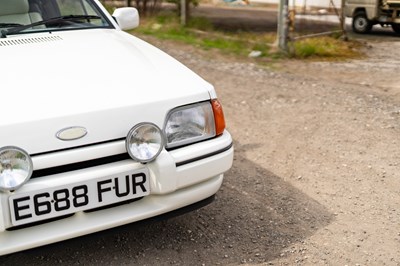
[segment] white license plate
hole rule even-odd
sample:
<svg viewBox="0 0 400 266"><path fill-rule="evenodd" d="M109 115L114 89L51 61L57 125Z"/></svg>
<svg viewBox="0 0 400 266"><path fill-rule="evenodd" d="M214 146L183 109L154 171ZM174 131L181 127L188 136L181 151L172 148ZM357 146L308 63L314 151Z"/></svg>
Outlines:
<svg viewBox="0 0 400 266"><path fill-rule="evenodd" d="M100 207L132 199L145 196L150 194L149 179L149 174L147 169L142 169L123 173L112 176L104 177L87 181L33 191L25 193L15 194L9 197L9 203L10 207L12 224L16 226L39 221L91 209Z"/></svg>

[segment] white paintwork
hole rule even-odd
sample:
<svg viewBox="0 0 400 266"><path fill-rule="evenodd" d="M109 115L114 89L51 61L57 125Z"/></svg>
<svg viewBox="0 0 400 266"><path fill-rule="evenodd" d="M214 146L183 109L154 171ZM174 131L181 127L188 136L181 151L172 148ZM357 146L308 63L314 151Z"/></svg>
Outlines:
<svg viewBox="0 0 400 266"><path fill-rule="evenodd" d="M0 243L6 243L6 245L0 247L0 255L14 252L67 239L126 224L141 220L165 213L211 196L217 192L222 183L223 177L219 175L205 182L197 184L190 189L183 189L171 194L159 196L149 196L138 202L134 206L130 205L124 205L108 210L106 215L100 212L86 213L79 213L72 217L59 221L17 231L0 233Z"/></svg>
<svg viewBox="0 0 400 266"><path fill-rule="evenodd" d="M134 124L151 121L162 128L167 112L177 106L209 99L209 92L213 90L212 86L172 58L156 48L126 33L110 29L96 29L59 32L51 34L59 36L62 40L2 47L0 47L0 73L2 73L2 87L6 98L13 99L12 101L2 101L2 109L7 111L0 120L0 146L11 145L20 147L32 154L125 137ZM84 126L88 131L87 136L73 143L61 141L54 137L59 130L70 126ZM11 39L37 38L52 35L48 33L21 35Z"/></svg>
<svg viewBox="0 0 400 266"><path fill-rule="evenodd" d="M22 148L32 155L34 170L43 169L126 153L124 138L133 126L142 122L151 122L163 129L168 111L177 107L216 98L216 92L212 86L177 61L156 48L129 34L125 33L121 29L134 26L135 22L132 16L123 13L119 17L125 19L131 16L132 22L119 20L120 28L111 16L107 17L115 29L90 29L11 35L6 39L0 39L0 72L2 76L0 89L2 94L0 129L0 147L13 145ZM209 197L217 192L223 180L223 173L231 167L233 159L233 148L211 155L232 145L232 138L226 130L222 136L199 143L170 151L163 150L154 162L143 165L130 159L83 169L31 179L15 192L0 192L0 255L6 254L55 242L159 215L194 203ZM12 231L5 230L12 227L9 205L10 195L60 187L69 187L74 184L144 168L148 169L150 179L150 195L135 203L89 213L79 211L71 217L50 223ZM87 135L79 139L64 141L57 138L57 132L70 127L82 127L87 129ZM203 157L209 155L177 168L176 163ZM95 0L102 10L107 11Z"/></svg>
<svg viewBox="0 0 400 266"><path fill-rule="evenodd" d="M185 147L185 152L181 153L177 150L173 154L163 151L156 161L147 165L150 173L150 187L151 195L146 197L139 201L134 203L91 213L80 212L69 218L46 224L14 231L5 231L6 228L11 227L11 221L8 209L8 195L0 192L0 201L3 205L0 209L3 219L0 219L0 255L6 254L86 234L159 215L196 202L211 196L217 192L223 180L223 173L231 167L233 159L233 148L223 153L179 167L175 167L175 160L183 161L193 158L192 154L199 150L197 145ZM18 192L24 193L48 187L53 187L82 181L96 177L108 176L117 173L141 169L144 165L128 160L83 170L34 179L23 186ZM207 147L211 146L226 147L233 140L227 131L221 138L212 139L205 142Z"/></svg>
<svg viewBox="0 0 400 266"><path fill-rule="evenodd" d="M118 8L113 12L113 16L122 30L130 30L135 28L139 26L139 16L138 12L136 8L126 7L122 8Z"/></svg>

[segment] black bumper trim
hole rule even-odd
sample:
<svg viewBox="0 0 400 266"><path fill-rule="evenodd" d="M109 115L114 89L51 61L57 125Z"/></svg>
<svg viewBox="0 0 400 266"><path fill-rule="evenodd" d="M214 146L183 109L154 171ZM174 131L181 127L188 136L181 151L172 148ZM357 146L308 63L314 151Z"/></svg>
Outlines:
<svg viewBox="0 0 400 266"><path fill-rule="evenodd" d="M191 204L172 211L168 212L152 217L134 222L133 224L147 224L150 222L159 222L165 220L166 220L180 216L194 211L202 208L210 204L215 201L216 194L199 201Z"/></svg>
<svg viewBox="0 0 400 266"><path fill-rule="evenodd" d="M200 156L194 158L179 162L176 163L176 167L179 167L190 163L204 159L209 157L214 156L227 151L231 149L233 146L233 141L231 144L224 148L211 153L210 153Z"/></svg>
<svg viewBox="0 0 400 266"><path fill-rule="evenodd" d="M124 160L132 160L128 153L122 153L124 154L119 154L105 157L81 162L52 167L38 170L34 170L31 178L43 177L46 176L78 170L107 164ZM233 147L233 142L231 144L224 148L211 153L196 157L191 159L176 163L176 167L177 167L207 158L227 151Z"/></svg>

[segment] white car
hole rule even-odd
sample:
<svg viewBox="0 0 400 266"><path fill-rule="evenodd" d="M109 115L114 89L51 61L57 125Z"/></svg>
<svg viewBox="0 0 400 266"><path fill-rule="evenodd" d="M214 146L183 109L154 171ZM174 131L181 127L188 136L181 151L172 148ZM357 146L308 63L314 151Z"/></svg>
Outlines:
<svg viewBox="0 0 400 266"><path fill-rule="evenodd" d="M0 130L0 255L11 253L146 219L184 208L195 208L211 201L221 185L224 173L231 167L233 159L232 138L226 130L222 109L213 87L180 63L156 48L124 31L139 26L139 15L135 8L119 8L111 17L97 0L0 0L0 74L1 109Z"/></svg>

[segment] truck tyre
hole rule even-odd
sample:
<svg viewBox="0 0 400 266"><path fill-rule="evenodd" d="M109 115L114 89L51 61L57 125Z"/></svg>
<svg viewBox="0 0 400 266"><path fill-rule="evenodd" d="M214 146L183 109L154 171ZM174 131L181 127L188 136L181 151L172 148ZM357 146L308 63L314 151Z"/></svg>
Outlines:
<svg viewBox="0 0 400 266"><path fill-rule="evenodd" d="M364 33L368 33L372 28L372 23L368 19L365 12L363 11L362 11L355 13L355 15L353 17L352 28L354 32L363 34Z"/></svg>
<svg viewBox="0 0 400 266"><path fill-rule="evenodd" d="M400 24L397 24L395 23L391 25L394 32L398 34L400 34Z"/></svg>

